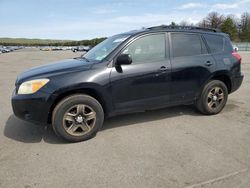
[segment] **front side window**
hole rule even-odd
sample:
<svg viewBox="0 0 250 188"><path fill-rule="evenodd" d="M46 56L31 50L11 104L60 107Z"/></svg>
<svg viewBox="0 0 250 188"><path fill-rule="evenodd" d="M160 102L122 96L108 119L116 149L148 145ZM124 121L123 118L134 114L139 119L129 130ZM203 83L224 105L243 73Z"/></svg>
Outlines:
<svg viewBox="0 0 250 188"><path fill-rule="evenodd" d="M152 62L161 61L165 59L166 52L165 47L165 34L152 34L154 35L150 35L142 37L138 39L132 43L122 51L122 54L128 54L131 56L133 64L142 63Z"/></svg>
<svg viewBox="0 0 250 188"><path fill-rule="evenodd" d="M192 56L196 55L205 54L207 53L207 50L205 45L200 36L201 35L195 34L176 33L172 33L171 36L173 53L173 57L177 57Z"/></svg>

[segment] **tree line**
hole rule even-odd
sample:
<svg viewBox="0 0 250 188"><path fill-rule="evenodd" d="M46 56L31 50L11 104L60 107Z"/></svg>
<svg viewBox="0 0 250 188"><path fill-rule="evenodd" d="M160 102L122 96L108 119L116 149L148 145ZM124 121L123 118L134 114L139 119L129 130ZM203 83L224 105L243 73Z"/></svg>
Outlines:
<svg viewBox="0 0 250 188"><path fill-rule="evenodd" d="M103 37L101 38L96 38L89 40L72 41L68 40L58 40L40 39L34 39L16 38L0 38L0 45L7 46L77 46L81 45L90 46L94 46L107 38Z"/></svg>
<svg viewBox="0 0 250 188"><path fill-rule="evenodd" d="M77 46L81 45L88 46L94 46L106 39L106 37L101 37L103 38L96 38L89 40L74 41L66 42L63 43L64 46Z"/></svg>
<svg viewBox="0 0 250 188"><path fill-rule="evenodd" d="M232 41L239 42L250 42L250 13L246 12L242 14L240 18L238 18L234 15L226 15L220 14L217 12L211 12L197 24L195 26L207 28L211 28L218 29L225 33L229 34L230 37ZM183 26L193 25L194 27L194 24L186 22L187 21L183 21L178 24L178 25ZM173 21L172 24L177 25Z"/></svg>

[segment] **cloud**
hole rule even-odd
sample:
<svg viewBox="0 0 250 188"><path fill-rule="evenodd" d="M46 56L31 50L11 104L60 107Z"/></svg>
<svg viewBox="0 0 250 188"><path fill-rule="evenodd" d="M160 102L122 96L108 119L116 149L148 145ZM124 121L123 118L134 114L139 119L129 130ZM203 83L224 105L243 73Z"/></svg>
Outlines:
<svg viewBox="0 0 250 188"><path fill-rule="evenodd" d="M241 0L237 1L237 3L218 3L211 6L211 9L214 10L223 10L234 9L238 9L245 5L245 4L250 3L250 0Z"/></svg>
<svg viewBox="0 0 250 188"><path fill-rule="evenodd" d="M97 8L92 11L92 13L97 14L105 14L116 13L117 11L113 9L109 9L104 7L102 8Z"/></svg>
<svg viewBox="0 0 250 188"><path fill-rule="evenodd" d="M243 3L250 3L250 0L241 0L238 2Z"/></svg>
<svg viewBox="0 0 250 188"><path fill-rule="evenodd" d="M239 8L239 3L225 4L227 3L218 3L216 4L211 7L212 9L221 10L234 9Z"/></svg>
<svg viewBox="0 0 250 188"><path fill-rule="evenodd" d="M193 2L181 5L181 7L177 9L188 9L199 8L203 8L207 6L206 4L198 3L193 3L195 2L191 3Z"/></svg>
<svg viewBox="0 0 250 188"><path fill-rule="evenodd" d="M234 9L238 9L245 5L245 4L250 3L250 0L239 0L235 3L218 3L210 5L209 4L201 3L192 2L184 4L183 4L178 8L177 9L183 10L188 9L205 8L209 8L210 10L208 11L218 11Z"/></svg>
<svg viewBox="0 0 250 188"><path fill-rule="evenodd" d="M123 2L113 2L111 3L102 3L102 4L97 6L92 9L91 8L91 13L96 14L106 14L117 13L118 11L119 10L120 10L125 6ZM130 4L132 3L126 3L126 5Z"/></svg>
<svg viewBox="0 0 250 188"><path fill-rule="evenodd" d="M184 13L176 12L171 12L173 13L163 14L146 14L138 16L122 16L107 20L110 23L119 24L123 25L126 24L134 26L146 27L154 25L170 24L172 21L179 22L183 20L188 20L188 21L193 23L197 23L202 17L201 15L195 14L190 13L188 16Z"/></svg>

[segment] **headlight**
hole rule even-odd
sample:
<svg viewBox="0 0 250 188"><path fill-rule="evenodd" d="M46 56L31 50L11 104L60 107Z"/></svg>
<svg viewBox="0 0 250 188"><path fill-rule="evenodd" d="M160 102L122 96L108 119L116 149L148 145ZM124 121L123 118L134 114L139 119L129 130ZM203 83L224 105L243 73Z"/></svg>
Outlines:
<svg viewBox="0 0 250 188"><path fill-rule="evenodd" d="M32 80L24 82L21 84L18 90L18 94L32 94L36 92L45 85L49 82L49 79L35 79L37 80Z"/></svg>

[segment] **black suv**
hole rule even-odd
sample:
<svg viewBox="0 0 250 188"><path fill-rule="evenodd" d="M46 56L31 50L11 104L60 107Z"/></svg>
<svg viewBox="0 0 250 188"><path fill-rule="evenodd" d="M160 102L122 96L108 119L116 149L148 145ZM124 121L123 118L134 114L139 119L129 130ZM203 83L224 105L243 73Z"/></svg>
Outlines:
<svg viewBox="0 0 250 188"><path fill-rule="evenodd" d="M129 32L112 36L93 48L87 53L81 57L31 69L19 75L16 82L16 88L12 97L12 104L15 115L26 120L52 124L54 131L63 138L72 141L81 141L93 137L102 126L104 118L124 113L160 108L184 104L194 104L201 113L208 115L216 114L220 112L226 104L228 95L239 88L243 79L241 71L241 56L234 51L228 35L212 29L192 27L178 27L158 26L141 30Z"/></svg>

